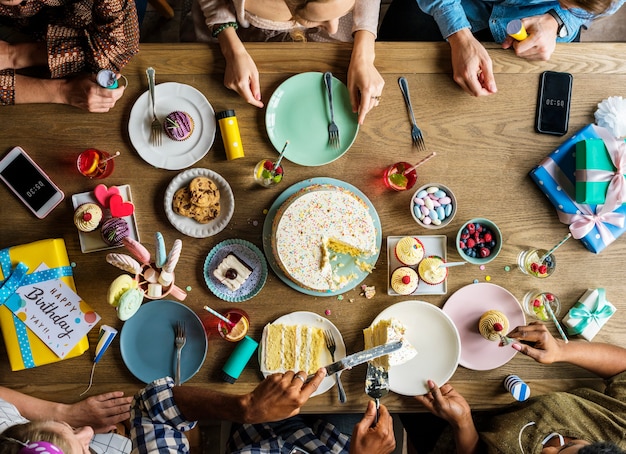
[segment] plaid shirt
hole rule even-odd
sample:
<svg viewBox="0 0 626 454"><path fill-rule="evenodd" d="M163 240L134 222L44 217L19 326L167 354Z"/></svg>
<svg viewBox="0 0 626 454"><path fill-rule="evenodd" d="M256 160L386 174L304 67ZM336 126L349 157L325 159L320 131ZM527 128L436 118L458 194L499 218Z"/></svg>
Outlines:
<svg viewBox="0 0 626 454"><path fill-rule="evenodd" d="M8 6L0 5L0 23L30 37L37 42L45 41L47 46L49 70L52 78L61 78L82 72L96 73L101 69L108 69L119 72L139 50L139 28L135 2L131 0L27 0L16 6ZM14 104L14 69L1 69L0 74L0 105Z"/></svg>
<svg viewBox="0 0 626 454"><path fill-rule="evenodd" d="M173 400L172 388L175 384L169 376L155 381L148 385L135 396L131 410L131 438L133 442L133 454L142 453L175 453L186 454L190 452L187 440L183 433L195 427L196 422L186 421ZM348 453L350 437L339 432L332 424L319 421L310 428L300 417L294 417L278 423L249 425L241 425L233 434L227 446L227 452L231 454L265 454L308 453L312 454L333 453Z"/></svg>

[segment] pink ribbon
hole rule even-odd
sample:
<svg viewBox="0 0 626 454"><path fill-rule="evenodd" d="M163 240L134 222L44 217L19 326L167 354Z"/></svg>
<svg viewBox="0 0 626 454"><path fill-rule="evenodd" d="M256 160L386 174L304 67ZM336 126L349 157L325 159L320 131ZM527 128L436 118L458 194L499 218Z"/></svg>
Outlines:
<svg viewBox="0 0 626 454"><path fill-rule="evenodd" d="M597 134L603 141L607 149L609 157L616 170L612 171L596 169L582 169L576 171L576 180L592 182L609 182L606 195L605 206L608 205L611 211L621 206L626 200L626 180L623 175L626 174L626 142L617 139L606 129L600 126L594 125L594 129Z"/></svg>

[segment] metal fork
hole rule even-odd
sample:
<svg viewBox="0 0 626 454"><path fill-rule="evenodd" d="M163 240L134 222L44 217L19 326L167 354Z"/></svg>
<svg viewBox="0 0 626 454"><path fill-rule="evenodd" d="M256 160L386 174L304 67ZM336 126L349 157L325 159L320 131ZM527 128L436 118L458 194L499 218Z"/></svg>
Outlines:
<svg viewBox="0 0 626 454"><path fill-rule="evenodd" d="M408 111L410 115L412 127L411 130L411 134L413 145L422 151L426 149L425 144L422 133L419 127L417 126L411 102L410 97L408 85L407 81L405 77L400 77L398 80L400 88L402 92L406 105Z"/></svg>
<svg viewBox="0 0 626 454"><path fill-rule="evenodd" d="M179 386L181 383L181 373L180 369L181 359L181 354L182 350L185 345L186 341L185 325L184 321L178 321L175 328L175 336L176 358L175 385Z"/></svg>
<svg viewBox="0 0 626 454"><path fill-rule="evenodd" d="M162 125L158 118L156 114L155 97L155 72L154 68L150 67L146 71L147 76L152 109L152 119L151 128L150 141L153 146L160 146L162 142Z"/></svg>
<svg viewBox="0 0 626 454"><path fill-rule="evenodd" d="M328 350L331 355L332 362L335 362L335 358L336 344L333 334L328 330L324 330L324 335L326 346ZM338 390L339 400L342 404L346 402L346 396L345 391L340 378L340 372L335 374Z"/></svg>
<svg viewBox="0 0 626 454"><path fill-rule="evenodd" d="M324 80L327 92L328 99L330 112L330 122L328 126L329 143L333 148L338 149L340 148L340 143L339 130L334 120L333 100L332 95L332 74L329 72L324 72Z"/></svg>

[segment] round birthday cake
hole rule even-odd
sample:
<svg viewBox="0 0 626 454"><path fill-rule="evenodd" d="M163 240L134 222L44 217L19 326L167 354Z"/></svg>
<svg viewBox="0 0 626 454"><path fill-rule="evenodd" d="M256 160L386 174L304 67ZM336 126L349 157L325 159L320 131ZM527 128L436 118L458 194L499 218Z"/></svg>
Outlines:
<svg viewBox="0 0 626 454"><path fill-rule="evenodd" d="M367 265L365 259L377 253L376 240L377 231L368 206L362 199L347 189L328 184L314 184L298 191L287 199L278 210L272 225L272 251L278 265L287 277L302 288L322 292L333 291L342 288L357 276L354 271L350 272L336 264L338 254L350 255L353 259L355 266L364 271L371 272L371 265Z"/></svg>

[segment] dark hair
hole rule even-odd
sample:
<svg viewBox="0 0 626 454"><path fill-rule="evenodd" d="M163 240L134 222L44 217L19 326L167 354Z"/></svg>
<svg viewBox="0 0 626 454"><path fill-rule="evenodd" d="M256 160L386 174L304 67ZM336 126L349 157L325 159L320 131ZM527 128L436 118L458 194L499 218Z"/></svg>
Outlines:
<svg viewBox="0 0 626 454"><path fill-rule="evenodd" d="M590 445L582 447L578 452L580 454L626 454L626 452L619 447L613 443L609 442L595 442Z"/></svg>

